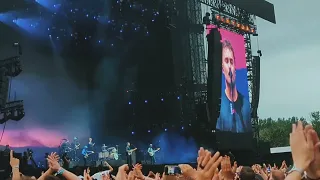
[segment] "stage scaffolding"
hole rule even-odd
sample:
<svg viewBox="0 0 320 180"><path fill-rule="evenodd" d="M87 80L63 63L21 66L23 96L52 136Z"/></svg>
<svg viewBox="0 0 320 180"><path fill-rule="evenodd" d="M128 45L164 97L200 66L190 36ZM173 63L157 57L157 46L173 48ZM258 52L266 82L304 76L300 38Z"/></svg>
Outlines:
<svg viewBox="0 0 320 180"><path fill-rule="evenodd" d="M257 111L258 106L256 97L260 97L255 94L260 92L256 89L257 87L255 79L258 78L254 72L257 68L252 55L251 42L251 35L240 31L236 29L218 23L213 20L213 24L215 24L226 29L230 30L243 35L245 40L246 58L247 65L248 69L247 75L248 79L249 91L249 95L251 107L251 120L253 128L253 137L257 140L259 140L259 131L257 128L258 122L258 118L257 113L252 113ZM215 15L217 14L229 17L236 20L241 23L249 25L256 28L255 21L255 16L250 14L243 10L237 7L222 0L199 0L199 2L207 6L211 7L211 11L213 19L215 19Z"/></svg>
<svg viewBox="0 0 320 180"><path fill-rule="evenodd" d="M205 102L207 98L207 60L205 56L204 33L205 28L202 24L202 16L203 14L201 6L203 4L209 6L213 17L216 14L227 16L234 19L243 24L246 24L255 27L255 16L250 14L243 10L233 5L220 0L187 0L179 5L180 16L187 15L187 18L182 20L185 30L182 34L186 35L183 41L184 56L182 61L184 62L184 82L182 86L188 97L186 101L182 101L182 119L189 119L189 123L196 117L195 114L190 115L190 112L194 112L196 104ZM233 29L213 21L213 23L227 29L243 35L245 40L246 56L248 71L247 78L248 76L249 94L252 112L257 110L256 96L255 93L259 93L256 89L257 87L255 83L256 73L252 73L257 68L252 55L251 44L251 35L242 32L237 29ZM254 139L259 140L259 132L256 128L258 124L258 118L256 113L252 113L251 119L253 127ZM188 111L189 116L186 115Z"/></svg>
<svg viewBox="0 0 320 180"><path fill-rule="evenodd" d="M181 101L181 121L185 124L192 124L197 119L195 105L206 99L206 92L207 73L206 66L207 64L204 51L204 43L203 39L204 27L202 24L202 16L201 5L198 0L188 0L184 1L177 1L178 16L172 18L172 24L176 27L172 29L173 40L175 61L175 80L182 98Z"/></svg>

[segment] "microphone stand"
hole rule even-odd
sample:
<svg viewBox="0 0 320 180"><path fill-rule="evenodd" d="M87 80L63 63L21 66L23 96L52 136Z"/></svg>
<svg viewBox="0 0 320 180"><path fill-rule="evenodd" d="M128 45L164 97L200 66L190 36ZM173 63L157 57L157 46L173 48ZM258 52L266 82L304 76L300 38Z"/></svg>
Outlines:
<svg viewBox="0 0 320 180"><path fill-rule="evenodd" d="M229 71L231 83L231 107L232 107L231 109L232 113L231 111L232 115L232 129L237 127L234 126L235 121L234 108L234 93L233 91L234 87L233 78L233 74L231 70L231 68L229 68Z"/></svg>

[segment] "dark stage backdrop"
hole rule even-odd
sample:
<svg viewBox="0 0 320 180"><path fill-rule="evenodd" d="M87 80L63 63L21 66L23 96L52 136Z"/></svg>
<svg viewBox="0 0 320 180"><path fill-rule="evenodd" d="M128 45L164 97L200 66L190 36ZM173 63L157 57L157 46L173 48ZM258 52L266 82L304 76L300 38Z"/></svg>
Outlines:
<svg viewBox="0 0 320 180"><path fill-rule="evenodd" d="M0 23L0 59L16 55L16 50L12 46L13 42L20 42L23 49L23 53L21 60L23 68L23 72L18 76L12 79L10 99L24 100L26 116L20 121L16 122L12 121L8 121L1 144L8 144L13 147L32 146L36 146L57 147L62 138L72 138L74 135L86 141L89 136L98 137L106 133L107 128L104 128L106 118L111 125L116 118L117 109L123 104L123 99L120 98L123 93L123 86L124 70L120 74L121 57L104 55L103 53L98 55L92 50L96 47L87 48L85 52L80 48L89 47L89 43L77 48L68 46L63 46L55 41L49 39L41 40L36 40L31 36L26 35L20 31L6 25Z"/></svg>

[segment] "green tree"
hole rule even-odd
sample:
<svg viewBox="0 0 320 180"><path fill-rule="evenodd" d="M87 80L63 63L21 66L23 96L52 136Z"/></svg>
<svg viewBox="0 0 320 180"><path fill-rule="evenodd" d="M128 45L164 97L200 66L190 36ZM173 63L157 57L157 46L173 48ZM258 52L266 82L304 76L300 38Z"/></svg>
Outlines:
<svg viewBox="0 0 320 180"><path fill-rule="evenodd" d="M320 134L320 112L318 111L314 111L316 112L311 112L310 115L310 120L311 124L317 133Z"/></svg>
<svg viewBox="0 0 320 180"><path fill-rule="evenodd" d="M278 118L277 120L271 119L273 118L261 119L259 121L259 126L260 140L270 143L271 147L278 147L289 146L289 135L291 132L292 128L292 124L297 122L299 120L303 121L303 124L307 124L307 122L305 118L292 117L290 118ZM311 123L319 134L320 132L320 113L318 112L315 112L311 113Z"/></svg>

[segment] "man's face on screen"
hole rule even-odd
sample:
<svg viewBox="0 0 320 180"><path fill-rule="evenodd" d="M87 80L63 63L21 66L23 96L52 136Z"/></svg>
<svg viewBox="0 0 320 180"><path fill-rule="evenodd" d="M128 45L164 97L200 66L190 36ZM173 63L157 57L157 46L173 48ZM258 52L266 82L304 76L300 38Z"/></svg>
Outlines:
<svg viewBox="0 0 320 180"><path fill-rule="evenodd" d="M235 66L234 55L232 51L228 48L223 48L222 57L222 70L225 77L227 83L230 84L235 84L236 76L236 71ZM231 78L232 76L232 80Z"/></svg>

